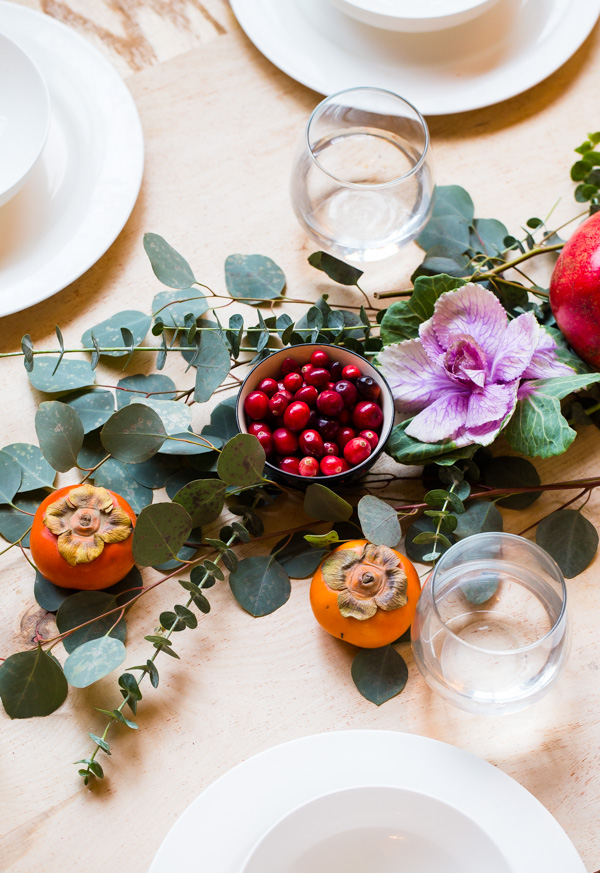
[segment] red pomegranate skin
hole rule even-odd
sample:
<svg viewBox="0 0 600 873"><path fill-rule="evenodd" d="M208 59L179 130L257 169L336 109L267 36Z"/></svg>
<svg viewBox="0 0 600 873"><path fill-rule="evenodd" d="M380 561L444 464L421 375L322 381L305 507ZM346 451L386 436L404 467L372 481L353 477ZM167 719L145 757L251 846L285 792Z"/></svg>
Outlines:
<svg viewBox="0 0 600 873"><path fill-rule="evenodd" d="M578 355L591 365L600 368L600 212L588 218L574 233L565 245L557 261L552 275L549 292L550 304L558 326L570 345Z"/></svg>

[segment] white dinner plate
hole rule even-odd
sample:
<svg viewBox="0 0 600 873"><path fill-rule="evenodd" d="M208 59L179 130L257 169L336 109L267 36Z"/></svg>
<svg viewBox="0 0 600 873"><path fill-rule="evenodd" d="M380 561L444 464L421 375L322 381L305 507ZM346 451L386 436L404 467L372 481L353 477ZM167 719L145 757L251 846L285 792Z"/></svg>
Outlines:
<svg viewBox="0 0 600 873"><path fill-rule="evenodd" d="M121 231L135 204L141 183L144 154L142 129L134 102L124 82L109 62L92 46L73 30L50 17L22 6L0 0L0 32L21 45L38 66L48 86L51 104L51 122L48 138L38 165L20 192L0 209L0 317L19 311L51 296L79 277L101 257Z"/></svg>
<svg viewBox="0 0 600 873"><path fill-rule="evenodd" d="M513 873L585 873L585 868L569 838L548 811L522 786L491 764L460 749L431 739L395 731L339 731L303 738L274 747L243 762L218 779L196 798L167 834L152 863L149 873L238 873L254 844L276 821L299 806L323 794L347 788L376 785L408 789L426 794L450 805L477 823L501 850Z"/></svg>
<svg viewBox="0 0 600 873"><path fill-rule="evenodd" d="M327 0L230 0L232 8L241 26L258 49L273 63L293 78L320 93L328 95L354 86L374 86L392 90L413 103L425 115L444 115L488 106L518 94L538 83L557 69L575 52L589 34L600 14L600 0L501 0L474 20L453 28L433 33L396 33L363 24L346 15Z"/></svg>

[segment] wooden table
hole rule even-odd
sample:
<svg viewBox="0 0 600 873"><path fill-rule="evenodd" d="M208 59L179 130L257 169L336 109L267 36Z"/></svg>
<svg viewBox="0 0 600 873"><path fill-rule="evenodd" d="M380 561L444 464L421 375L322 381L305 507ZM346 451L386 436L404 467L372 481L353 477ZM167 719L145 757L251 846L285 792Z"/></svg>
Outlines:
<svg viewBox="0 0 600 873"><path fill-rule="evenodd" d="M520 714L499 719L465 714L429 692L404 645L410 676L405 692L379 709L362 699L350 680L351 649L324 634L314 622L307 600L307 580L295 581L289 604L269 617L254 620L236 605L226 585L214 591L212 613L178 643L183 659L163 664L160 689L146 695L139 712L140 732L115 731L115 756L103 759L109 779L84 789L71 762L89 752L88 730L99 731L104 721L92 706L111 708L118 703L114 676L87 690L73 690L63 708L47 719L11 722L2 712L2 834L0 869L17 873L28 869L144 872L171 824L205 786L238 762L274 744L318 732L354 728L379 728L412 732L453 743L496 764L530 790L558 819L577 846L589 871L600 869L600 657L597 646L600 593L597 558L585 574L568 583L574 647L565 674L546 700ZM264 59L243 36L225 1L119 0L67 5L65 0L26 0L88 36L122 71L139 107L146 140L146 172L139 200L127 225L107 254L81 279L50 300L2 321L1 349L17 350L21 335L29 330L36 344L52 342L55 322L70 341L78 342L82 330L124 307L147 309L159 288L141 246L144 231L160 233L189 259L202 281L223 288L223 260L232 252L261 252L274 258L286 272L290 294L310 300L332 289L334 300L348 299L352 292L335 290L305 263L313 247L296 224L287 201L287 179L294 145L305 119L320 97L287 78ZM576 213L568 171L575 147L600 121L594 113L600 69L600 27L578 53L545 83L499 106L457 116L430 119L439 183L464 185L474 196L478 215L499 217L514 231L531 215L545 215L560 195L557 219ZM34 603L32 570L15 549L2 557L2 657L29 646L35 626L44 628L50 621ZM30 388L20 360L1 364L4 410L0 423L0 445L34 439L33 420L38 397ZM586 429L565 457L537 464L544 482L595 472L600 437L595 429ZM128 664L147 656L143 635L154 628L160 610L172 606L173 594L165 585L142 600L129 619ZM396 262L366 272L368 290L405 287L420 253L407 250ZM505 528L516 533L566 499L558 493L547 494L525 514L505 511ZM151 371L153 356L140 354L132 372ZM593 496L585 512L599 525L600 500ZM269 530L282 528L281 509L272 511ZM170 362L168 372L182 381L183 368ZM118 378L118 371L104 368L103 379ZM195 409L197 425L206 419L206 410Z"/></svg>

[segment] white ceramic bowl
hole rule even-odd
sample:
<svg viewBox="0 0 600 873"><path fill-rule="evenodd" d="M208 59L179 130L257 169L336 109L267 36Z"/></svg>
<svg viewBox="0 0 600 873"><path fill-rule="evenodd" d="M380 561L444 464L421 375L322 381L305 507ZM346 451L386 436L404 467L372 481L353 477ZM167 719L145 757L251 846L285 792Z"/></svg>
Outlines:
<svg viewBox="0 0 600 873"><path fill-rule="evenodd" d="M34 168L45 144L50 122L50 103L48 91L44 80L36 65L20 47L0 33L0 207L13 197L26 182Z"/></svg>
<svg viewBox="0 0 600 873"><path fill-rule="evenodd" d="M408 32L423 32L439 30L464 23L476 17L497 2L497 0L330 0L343 12L364 23L388 30Z"/></svg>
<svg viewBox="0 0 600 873"><path fill-rule="evenodd" d="M510 868L502 852L478 824L457 809L431 796L410 790L382 786L353 788L326 794L298 808L275 824L254 847L241 869L241 873L356 873L368 871L375 873L481 873L510 873Z"/></svg>

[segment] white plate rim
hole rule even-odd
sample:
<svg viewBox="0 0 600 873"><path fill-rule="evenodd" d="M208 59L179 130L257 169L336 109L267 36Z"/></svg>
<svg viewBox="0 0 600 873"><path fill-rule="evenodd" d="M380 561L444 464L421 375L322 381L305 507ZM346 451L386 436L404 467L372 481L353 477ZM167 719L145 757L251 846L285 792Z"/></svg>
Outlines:
<svg viewBox="0 0 600 873"><path fill-rule="evenodd" d="M390 89L404 96L417 105L422 113L427 116L452 114L484 108L511 98L537 85L561 67L577 50L589 35L600 15L600 0L569 0L570 28L553 27L553 52L547 53L546 63L536 63L535 53L531 55L528 75L513 78L512 83L500 91L478 99L460 98L461 88L457 88L455 100L449 100L446 94L436 104L435 93L419 97L414 93L403 94L402 82L394 84L386 74L379 83L373 80L361 81L360 76L349 77L347 81L338 79L335 83L327 82L328 75L320 72L320 58L310 57L307 66L294 54L292 42L297 39L297 25L302 21L308 35L312 26L306 17L297 14L292 26L283 27L283 32L290 35L290 44L284 44L271 38L270 15L286 16L288 10L305 0L230 0L230 5L238 22L255 47L272 63L289 76L309 88L327 96L337 91L363 84ZM355 64L355 69L366 68L367 64L347 52L347 60ZM555 7L562 0L549 0ZM344 14L337 9L338 14L344 19ZM313 31L319 38L323 35ZM319 0L326 4L330 0ZM398 73L403 69L398 65ZM547 36L543 45L547 45Z"/></svg>
<svg viewBox="0 0 600 873"><path fill-rule="evenodd" d="M274 746L238 764L213 782L192 802L168 832L149 869L149 873L198 873L199 869L217 873L237 873L252 846L273 821L312 798L337 789L376 784L417 790L450 804L474 820L497 844L516 873L530 873L535 869L550 873L585 873L585 867L566 833L540 802L516 781L481 758L449 744L414 734L383 730L348 730L312 735Z"/></svg>
<svg viewBox="0 0 600 873"><path fill-rule="evenodd" d="M139 195L144 171L144 141L141 123L135 102L123 79L104 55L74 29L49 15L7 0L0 0L0 31L22 47L38 66L42 57L60 53L60 48L56 48L51 35L59 34L61 46L65 40L78 49L77 60L87 56L111 87L111 95L118 95L120 109L127 114L128 132L128 147L120 156L122 186L109 218L96 228L93 247L73 259L71 251L59 266L25 296L12 293L10 286L3 288L0 298L0 318L19 312L53 296L79 278L101 258L117 238L130 216ZM19 31L23 24L29 24L31 37L24 46L19 37ZM102 185L104 179L101 173L96 180L95 190ZM84 227L94 223L94 217L87 214ZM69 119L78 122L74 115ZM109 118L105 111L104 118Z"/></svg>

